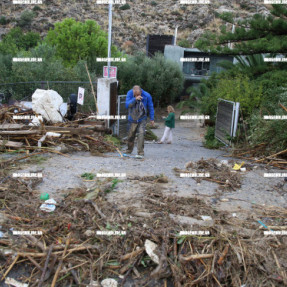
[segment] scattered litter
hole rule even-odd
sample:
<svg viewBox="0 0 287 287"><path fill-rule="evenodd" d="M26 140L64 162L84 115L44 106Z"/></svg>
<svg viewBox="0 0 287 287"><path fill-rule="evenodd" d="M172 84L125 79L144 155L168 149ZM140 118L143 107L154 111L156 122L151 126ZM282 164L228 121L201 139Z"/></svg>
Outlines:
<svg viewBox="0 0 287 287"><path fill-rule="evenodd" d="M212 219L212 217L208 216L203 216L202 214L201 218L205 221L213 220Z"/></svg>
<svg viewBox="0 0 287 287"><path fill-rule="evenodd" d="M145 243L144 247L145 245L145 250L148 255L149 255L153 262L156 262L154 263L159 264L159 258L157 254L155 254L155 250L159 249L158 248L158 245L151 241L147 239L146 239Z"/></svg>
<svg viewBox="0 0 287 287"><path fill-rule="evenodd" d="M228 166L229 164L228 165L228 160L221 160L220 163L221 165L225 165Z"/></svg>
<svg viewBox="0 0 287 287"><path fill-rule="evenodd" d="M118 286L118 282L116 280L112 279L104 279L101 283L102 287L116 287Z"/></svg>
<svg viewBox="0 0 287 287"><path fill-rule="evenodd" d="M59 137L62 135L59 133L51 132L47 132L38 142L38 147L41 147L43 142L45 141L46 137Z"/></svg>
<svg viewBox="0 0 287 287"><path fill-rule="evenodd" d="M240 171L245 172L246 172L246 168L244 167L245 168L240 168Z"/></svg>
<svg viewBox="0 0 287 287"><path fill-rule="evenodd" d="M187 173L191 174L191 178L192 178L196 181L198 185L202 180L214 182L220 185L220 189L228 189L236 190L241 187L241 175L235 171L228 165L223 164L216 159L211 158L209 159L202 159L196 162L187 162L185 165L186 169L184 170L177 168L172 169L178 176L182 173ZM192 176L192 174L202 174L205 176L196 177L198 176Z"/></svg>
<svg viewBox="0 0 287 287"><path fill-rule="evenodd" d="M85 286L88 287L101 287L100 283L98 281L94 281L92 280L89 285Z"/></svg>
<svg viewBox="0 0 287 287"><path fill-rule="evenodd" d="M258 220L257 220L259 224L261 224L264 228L269 229L262 221ZM273 231L271 228L270 231Z"/></svg>
<svg viewBox="0 0 287 287"><path fill-rule="evenodd" d="M88 287L101 287L100 283L98 281L94 281L92 280L89 285L85 286Z"/></svg>
<svg viewBox="0 0 287 287"><path fill-rule="evenodd" d="M56 205L58 203L52 198L47 200L46 199L45 203L50 204Z"/></svg>
<svg viewBox="0 0 287 287"><path fill-rule="evenodd" d="M32 120L31 123L27 124L30 126L40 126L43 121L43 118L40 114L39 116L35 116Z"/></svg>
<svg viewBox="0 0 287 287"><path fill-rule="evenodd" d="M42 204L40 207L41 210L48 212L53 212L56 208L56 206L51 204Z"/></svg>
<svg viewBox="0 0 287 287"><path fill-rule="evenodd" d="M229 202L229 199L225 198L219 200L222 202Z"/></svg>
<svg viewBox="0 0 287 287"><path fill-rule="evenodd" d="M45 201L49 199L49 194L47 193L41 193L40 198L40 199Z"/></svg>
<svg viewBox="0 0 287 287"><path fill-rule="evenodd" d="M235 163L233 168L231 169L236 170L240 170L244 163L243 161L241 164L237 164Z"/></svg>
<svg viewBox="0 0 287 287"><path fill-rule="evenodd" d="M26 284L19 282L12 278L7 277L5 280L5 284L7 284L11 285L15 287L28 287L28 284Z"/></svg>
<svg viewBox="0 0 287 287"><path fill-rule="evenodd" d="M56 201L53 199L49 199L45 201L45 203L40 206L40 209L47 212L51 212L55 211L56 207Z"/></svg>
<svg viewBox="0 0 287 287"><path fill-rule="evenodd" d="M248 146L242 149L233 149L233 151L231 155L230 156L236 157L242 159L246 159L255 163L266 164L269 166L286 169L287 165L287 163L286 156L284 159L284 155L286 155L286 147L284 150L280 151L276 151L276 153L272 146L271 148L269 145L270 143L266 142L268 143L262 143L258 145L251 147L253 146ZM258 167L258 166L254 166L253 169L259 168ZM271 153L274 152L273 154Z"/></svg>

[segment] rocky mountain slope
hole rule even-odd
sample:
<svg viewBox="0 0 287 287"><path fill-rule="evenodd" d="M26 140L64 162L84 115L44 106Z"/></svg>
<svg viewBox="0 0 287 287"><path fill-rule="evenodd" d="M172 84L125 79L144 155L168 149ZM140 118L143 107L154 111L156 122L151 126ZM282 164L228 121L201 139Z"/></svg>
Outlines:
<svg viewBox="0 0 287 287"><path fill-rule="evenodd" d="M130 53L135 49L144 51L146 46L146 38L148 34L165 34L172 35L177 25L178 27L178 41L187 40L192 46L198 37L206 30L216 31L223 24L217 16L218 13L227 12L233 12L236 18L244 18L252 16L256 12L264 14L269 14L268 5L261 4L264 1L254 0L235 0L231 1L225 0L210 0L211 4L205 5L181 5L179 0L158 0L152 1L133 0L126 1L126 5L113 5L113 43ZM0 16L4 16L8 23L0 25L0 35L6 33L17 24L17 19L19 19L24 10L34 10L35 16L30 27L25 29L40 32L43 37L53 25L53 24L66 18L74 18L80 21L84 21L88 19L92 19L98 22L104 30L108 31L108 5L96 4L97 0L43 0L43 4L39 5L13 5L11 0L2 0L0 8Z"/></svg>

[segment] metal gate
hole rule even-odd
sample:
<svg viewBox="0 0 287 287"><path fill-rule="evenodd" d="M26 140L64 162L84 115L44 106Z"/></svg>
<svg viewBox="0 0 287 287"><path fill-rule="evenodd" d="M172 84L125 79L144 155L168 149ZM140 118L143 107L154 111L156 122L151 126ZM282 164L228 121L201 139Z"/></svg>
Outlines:
<svg viewBox="0 0 287 287"><path fill-rule="evenodd" d="M110 115L113 116L117 115L117 82L112 82L114 83L110 83ZM110 120L109 123L110 126L114 124L116 120Z"/></svg>
<svg viewBox="0 0 287 287"><path fill-rule="evenodd" d="M236 136L237 125L238 121L239 113L239 108L240 104L238 102L234 102L221 99L219 99L219 103L218 103L216 120L215 129L215 137L226 145L229 145L232 137Z"/></svg>
<svg viewBox="0 0 287 287"><path fill-rule="evenodd" d="M117 99L117 115L122 116L126 116L126 119L119 119L117 120L116 129L116 134L121 138L126 138L128 134L128 111L125 106L126 100L126 95L119 95Z"/></svg>

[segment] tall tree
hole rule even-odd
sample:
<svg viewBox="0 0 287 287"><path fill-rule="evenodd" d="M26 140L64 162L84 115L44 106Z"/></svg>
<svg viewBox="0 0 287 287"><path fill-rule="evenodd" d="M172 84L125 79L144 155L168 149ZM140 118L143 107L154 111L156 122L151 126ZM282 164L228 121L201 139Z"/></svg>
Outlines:
<svg viewBox="0 0 287 287"><path fill-rule="evenodd" d="M55 47L57 51L57 55L63 59L65 65L69 66L73 66L80 60L87 60L96 57L107 57L108 44L108 40L107 33L103 31L99 25L95 21L91 20L87 20L83 23L84 22L77 22L76 20L69 18L55 24L54 29L50 29L45 39L47 43ZM117 52L116 46L112 46L112 56L119 56L119 52Z"/></svg>
<svg viewBox="0 0 287 287"><path fill-rule="evenodd" d="M264 53L276 54L283 53L281 54L287 53L287 10L286 5L274 4L272 6L271 14L267 17L260 14L256 14L250 19L243 20L236 22L235 21L231 13L226 13L220 14L220 18L226 22L234 24L236 26L234 33L227 31L226 26L222 26L221 33L219 34L214 34L210 32L206 32L196 43L195 46L201 50L208 51L212 53L221 53L237 55L250 55ZM228 46L229 43L233 43L234 46L232 50Z"/></svg>
<svg viewBox="0 0 287 287"><path fill-rule="evenodd" d="M0 43L0 52L1 54L10 55L16 55L16 53L22 50L28 51L31 48L35 47L41 42L41 38L39 33L34 32L30 32L24 33L22 29L20 27L16 27L16 28L11 29L8 33L3 36L3 40Z"/></svg>

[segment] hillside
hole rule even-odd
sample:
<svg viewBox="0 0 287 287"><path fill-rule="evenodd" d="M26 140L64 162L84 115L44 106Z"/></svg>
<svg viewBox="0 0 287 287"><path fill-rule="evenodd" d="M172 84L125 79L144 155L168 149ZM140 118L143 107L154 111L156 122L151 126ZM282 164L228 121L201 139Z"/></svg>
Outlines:
<svg viewBox="0 0 287 287"><path fill-rule="evenodd" d="M120 47L128 52L135 50L145 50L146 44L146 36L149 34L173 34L176 26L178 26L178 41L187 39L191 46L205 30L217 31L222 24L221 20L217 17L217 13L228 12L233 12L237 19L249 17L258 12L264 14L270 14L266 6L256 1L237 0L232 2L224 0L217 0L208 5L180 5L178 0L165 0L147 1L133 0L127 2L124 8L123 5L113 5L113 43ZM25 29L40 32L43 37L53 25L53 24L66 18L74 18L80 21L84 21L88 19L96 20L107 32L108 28L108 5L100 5L96 4L96 0L43 0L43 5L14 5L11 0L2 0L0 15L5 18L7 23L0 25L0 36L8 32L11 28L15 27L23 11L28 10L34 11L35 16L30 27Z"/></svg>

